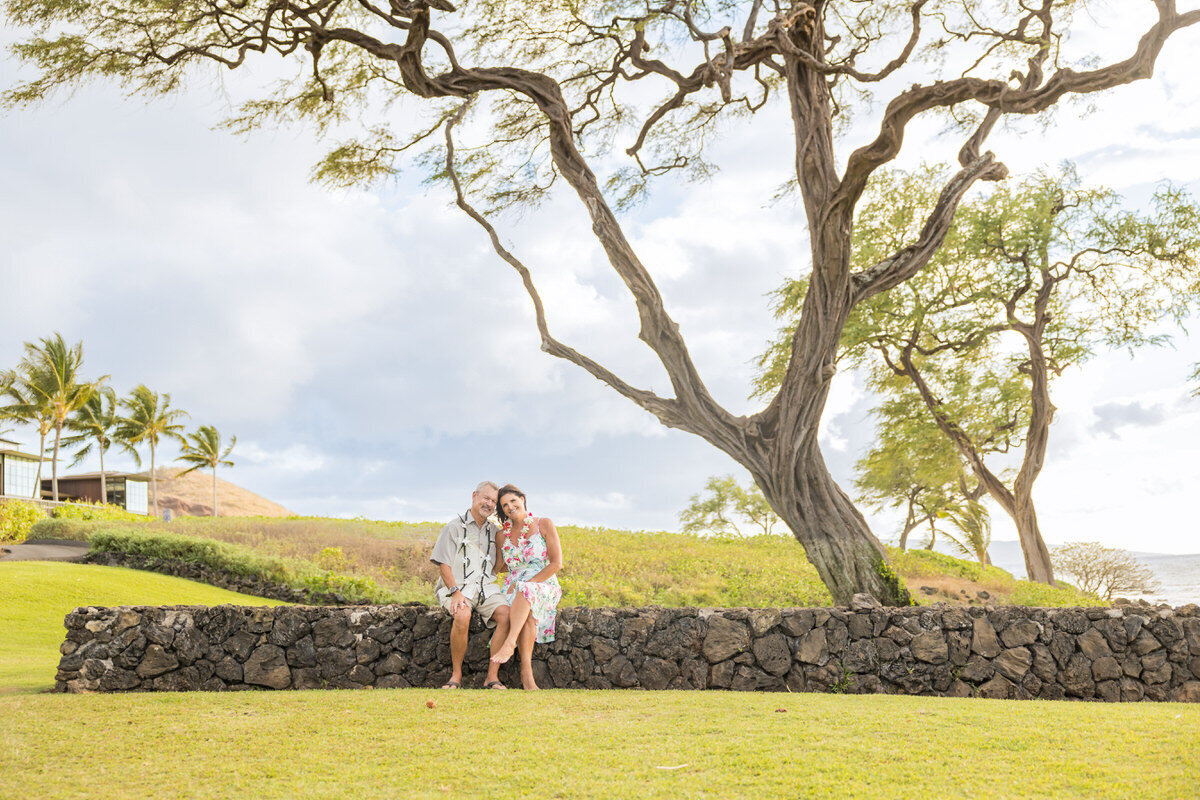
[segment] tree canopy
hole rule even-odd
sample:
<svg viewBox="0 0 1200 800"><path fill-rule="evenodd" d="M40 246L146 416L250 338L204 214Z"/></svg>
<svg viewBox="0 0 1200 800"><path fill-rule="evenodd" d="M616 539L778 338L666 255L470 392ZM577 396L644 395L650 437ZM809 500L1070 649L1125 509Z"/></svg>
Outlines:
<svg viewBox="0 0 1200 800"><path fill-rule="evenodd" d="M963 203L941 248L921 275L858 306L844 329L843 356L868 371L870 387L886 396L884 408L924 406L924 424L937 430L954 451L951 464L973 472L973 479L1012 517L1020 536L1030 579L1053 582L1052 565L1036 519L1031 490L1044 465L1054 411L1050 386L1066 370L1084 363L1103 349L1160 344L1168 340L1164 327L1181 323L1200 301L1196 262L1200 249L1200 210L1183 191L1162 185L1143 210L1127 210L1113 191L1083 188L1072 169L999 184L985 196ZM856 233L856 259L867 264L910 235L936 201L942 178L929 173L894 175L879 181L862 203ZM765 387L777 380L779 343L790 335L787 327L763 358ZM796 313L794 288L779 291L784 316ZM937 453L924 457L925 470L934 469ZM908 447L889 432L894 447Z"/></svg>
<svg viewBox="0 0 1200 800"><path fill-rule="evenodd" d="M843 327L854 306L917 275L942 243L960 200L976 181L1004 179L1008 169L982 145L1002 118L1041 114L1070 96L1089 95L1149 77L1163 44L1177 31L1200 21L1200 10L1178 11L1174 0L1144 0L1148 16L1119 54L1079 50L1068 33L1092 8L1082 0L968 0L761 2L522 2L487 0L458 12L448 0L314 0L183 0L153 7L133 0L4 0L10 19L34 32L13 47L35 72L4 95L9 103L33 102L93 78L115 80L133 94L173 92L201 64L236 69L261 53L282 56L303 67L270 92L246 102L228 123L235 131L299 119L336 138L357 125L360 134L337 142L315 176L336 184L391 175L408 151L434 175L452 181L459 205L486 228L499 254L519 272L534 305L543 349L584 369L670 427L696 434L722 450L750 472L770 504L791 529L839 603L864 590L889 603L907 603L908 595L887 567L883 548L825 467L816 438ZM794 144L785 157L803 205L811 279L779 389L759 413L739 416L722 407L709 392L647 266L630 243L616 211L648 189L655 177L675 171L702 178L711 168L706 147L726 124L748 115L789 127ZM669 394L634 386L590 356L552 337L532 276L517 254L503 247L486 214L493 208L539 201L560 182L577 196L611 267L628 288L640 320L639 337L654 352L670 383ZM948 118L955 132L943 158L956 164L915 236L870 265L851 265L851 241L858 202L877 173L900 154L909 124L929 114ZM858 147L846 135L844 119L876 108L874 134Z"/></svg>

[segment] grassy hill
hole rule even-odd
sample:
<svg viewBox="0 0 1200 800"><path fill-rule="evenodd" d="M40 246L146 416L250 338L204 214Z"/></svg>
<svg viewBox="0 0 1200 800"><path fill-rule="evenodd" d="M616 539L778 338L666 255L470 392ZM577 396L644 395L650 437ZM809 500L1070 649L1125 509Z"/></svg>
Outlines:
<svg viewBox="0 0 1200 800"><path fill-rule="evenodd" d="M63 617L77 606L199 604L280 605L276 602L227 591L207 585L142 571L60 562L19 561L0 563L0 693L52 687L59 658L59 647L64 638Z"/></svg>
<svg viewBox="0 0 1200 800"><path fill-rule="evenodd" d="M367 602L431 602L436 570L427 558L442 524L294 517L205 518L191 517L167 523L72 523L38 529L43 536L92 538L94 547L186 560L217 559L240 574L269 574L291 586L335 590L350 598ZM772 606L828 606L832 600L800 546L791 536L709 537L663 532L640 532L564 525L560 530L564 550L563 605ZM916 602L983 603L1056 606L1097 604L1099 600L1065 585L1055 588L1017 580L1007 572L932 551L892 552L893 569L906 581Z"/></svg>

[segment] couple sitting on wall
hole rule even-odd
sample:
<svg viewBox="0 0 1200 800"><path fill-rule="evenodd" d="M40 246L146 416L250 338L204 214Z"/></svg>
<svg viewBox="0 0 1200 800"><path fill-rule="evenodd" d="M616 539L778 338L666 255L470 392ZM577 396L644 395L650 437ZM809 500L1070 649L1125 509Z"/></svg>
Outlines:
<svg viewBox="0 0 1200 800"><path fill-rule="evenodd" d="M534 643L554 640L556 607L563 594L555 575L562 567L561 547L557 531L550 518L536 518L526 509L526 496L512 484L500 488L487 480L475 487L470 510L445 525L430 556L441 572L435 593L440 604L453 618L450 642L452 673L442 689L458 689L462 684L462 665L468 646L468 632L472 610L478 611L488 627L494 627L485 689L506 689L498 677L499 669L518 650L521 658L521 679L524 690L538 689L531 666ZM496 582L496 572L507 572L502 586ZM497 514L499 525L491 516Z"/></svg>

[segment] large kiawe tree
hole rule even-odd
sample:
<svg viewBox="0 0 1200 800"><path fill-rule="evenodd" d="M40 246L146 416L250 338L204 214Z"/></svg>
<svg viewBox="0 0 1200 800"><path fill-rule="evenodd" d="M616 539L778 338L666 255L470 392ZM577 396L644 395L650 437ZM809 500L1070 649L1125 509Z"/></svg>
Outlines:
<svg viewBox="0 0 1200 800"><path fill-rule="evenodd" d="M1045 464L1055 412L1051 391L1056 378L1109 348L1136 348L1168 342L1165 330L1183 321L1197 306L1197 256L1200 252L1200 208L1179 190L1165 185L1137 212L1122 208L1121 198L1111 191L1082 188L1072 170L1007 183L959 209L954 229L922 275L859 306L845 328L843 344L854 363L869 368L872 388L923 403L927 418L950 442L978 485L1012 520L1020 540L1029 579L1053 584L1053 567L1036 512L1034 489ZM896 236L914 216L913 210L934 203L936 185L926 176L907 175L878 186L866 206L877 212L860 215L857 235Z"/></svg>
<svg viewBox="0 0 1200 800"><path fill-rule="evenodd" d="M817 438L844 323L855 305L914 276L938 248L961 198L976 181L1002 179L1007 169L982 145L1003 117L1044 113L1067 97L1092 94L1148 77L1168 37L1200 20L1200 11L1178 12L1174 0L1143 0L1150 17L1118 53L1071 52L1065 35L1086 4L1081 0L969 0L761 2L483 0L457 12L447 0L181 0L148 4L131 0L4 0L10 19L36 32L14 47L35 73L8 93L9 102L32 102L92 78L111 78L137 94L176 90L190 68L206 63L234 69L265 52L308 62L300 77L245 105L232 124L244 129L282 119L309 119L328 132L364 121L364 137L340 144L318 168L318 177L337 183L390 175L400 154L420 142L432 143L462 111L463 101L478 99L458 161L443 161L463 209L486 228L499 254L519 271L535 307L544 351L571 361L674 428L701 436L745 467L797 537L838 603L864 590L891 604L909 601L863 518L826 469ZM790 110L791 170L805 213L796 241L807 239L811 280L783 384L761 412L739 417L712 398L651 275L634 250L609 199L635 198L655 176L677 169L703 175L711 135L731 117L768 112L780 102ZM561 180L574 191L591 221L592 233L632 295L640 321L639 337L653 350L670 380L669 396L633 386L597 361L552 337L530 273L471 202L481 198L493 207L537 200ZM917 237L864 270L850 269L855 206L875 172L897 158L910 123L933 113L948 115L963 131L946 155L958 165ZM877 110L877 134L849 153L838 117L847 109ZM630 167L613 169L614 143L628 155ZM417 99L428 100L433 120L419 120ZM772 124L780 117L766 113L755 124Z"/></svg>

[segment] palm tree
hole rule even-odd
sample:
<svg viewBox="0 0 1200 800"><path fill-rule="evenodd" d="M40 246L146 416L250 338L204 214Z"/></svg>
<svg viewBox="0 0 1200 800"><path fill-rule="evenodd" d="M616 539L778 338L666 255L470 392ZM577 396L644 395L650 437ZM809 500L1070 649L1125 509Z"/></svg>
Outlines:
<svg viewBox="0 0 1200 800"><path fill-rule="evenodd" d="M48 374L23 360L18 368L0 373L0 396L7 402L0 410L5 419L35 427L39 434L39 453L38 468L31 497L39 500L41 496L41 483L46 437L53 428L52 410L46 400L50 393L52 380Z"/></svg>
<svg viewBox="0 0 1200 800"><path fill-rule="evenodd" d="M76 454L71 466L77 465L94 451L98 454L100 465L101 497L107 503L107 491L104 455L114 444L137 457L136 451L130 444L119 438L116 434L122 420L118 413L118 403L115 391L110 387L103 387L92 394L67 425L75 434L63 439L63 446L70 447L84 445Z"/></svg>
<svg viewBox="0 0 1200 800"><path fill-rule="evenodd" d="M149 445L152 504L154 515L159 515L155 466L156 450L159 443L165 438L174 440L183 445L186 441L181 432L185 428L181 421L190 415L179 409L170 409L170 394L161 395L140 384L125 398L120 401L120 406L128 412L121 420L116 436L133 447L144 442ZM140 466L141 459L134 450L135 459Z"/></svg>
<svg viewBox="0 0 1200 800"><path fill-rule="evenodd" d="M25 355L17 369L19 373L38 375L38 380L30 384L35 388L37 401L48 412L55 436L52 460L52 500L59 501L57 468L63 429L71 417L110 376L105 376L94 382L79 381L79 373L83 360L82 341L69 347L58 332L52 336L42 339L40 347L30 343L25 343Z"/></svg>
<svg viewBox="0 0 1200 800"><path fill-rule="evenodd" d="M236 436L232 436L228 445L222 452L220 433L212 426L201 426L195 433L189 434L183 445L183 452L178 459L193 465L179 474L181 476L208 466L213 470L213 497L212 516L217 517L217 481L216 474L218 466L234 466L228 458L237 442Z"/></svg>
<svg viewBox="0 0 1200 800"><path fill-rule="evenodd" d="M957 533L945 533L957 550L965 556L977 559L981 567L992 564L988 550L991 543L991 529L990 516L985 506L976 500L968 499L965 505L952 509L948 513L951 522Z"/></svg>

